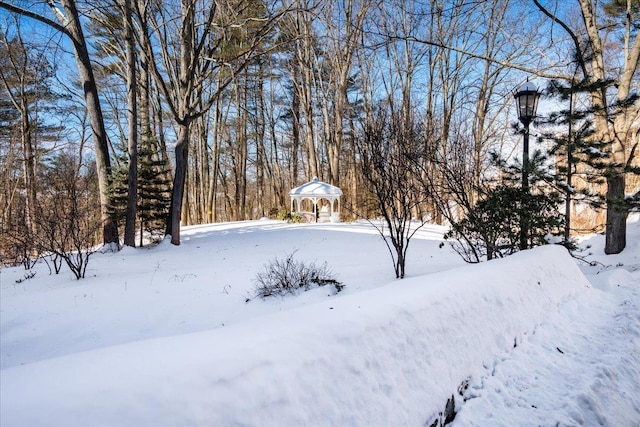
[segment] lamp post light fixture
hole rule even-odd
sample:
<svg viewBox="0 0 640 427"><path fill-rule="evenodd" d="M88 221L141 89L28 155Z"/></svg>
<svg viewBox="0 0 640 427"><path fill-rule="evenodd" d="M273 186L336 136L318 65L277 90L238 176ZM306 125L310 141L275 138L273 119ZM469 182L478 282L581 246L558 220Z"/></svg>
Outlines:
<svg viewBox="0 0 640 427"><path fill-rule="evenodd" d="M523 144L522 175L522 188L523 194L529 194L529 126L536 115L537 106L541 94L534 83L527 81L514 92L519 120L524 125ZM520 244L520 250L528 249L528 240L529 228L528 219L521 217Z"/></svg>

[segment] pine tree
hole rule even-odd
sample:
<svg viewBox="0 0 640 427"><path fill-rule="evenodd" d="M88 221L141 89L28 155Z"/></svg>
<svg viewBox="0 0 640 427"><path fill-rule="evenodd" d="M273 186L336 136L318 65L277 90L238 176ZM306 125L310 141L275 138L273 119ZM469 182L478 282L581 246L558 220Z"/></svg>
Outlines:
<svg viewBox="0 0 640 427"><path fill-rule="evenodd" d="M154 138L144 135L138 151L138 168L137 217L140 234L139 246L143 246L145 232L153 236L162 235L166 227L166 222L170 201L171 180L167 172L170 167L162 156L158 155L157 142ZM122 222L126 215L128 194L128 165L124 156L118 163L122 166L113 169L113 183L110 189L115 209L114 215Z"/></svg>
<svg viewBox="0 0 640 427"><path fill-rule="evenodd" d="M452 247L469 263L479 262L484 258L490 260L511 255L519 250L521 224L526 221L528 228L529 248L549 243L549 237L561 232L564 218L557 209L557 192L542 192L528 193L506 181L497 186L489 189L482 195L480 201L469 211L464 219L453 223L450 231L445 235L445 239L454 241Z"/></svg>
<svg viewBox="0 0 640 427"><path fill-rule="evenodd" d="M155 147L157 141L147 136L142 138L142 146L138 153L138 203L137 208L140 225L140 246L142 246L144 232L149 233L153 236L158 234L162 235L166 228L166 224L171 198L171 181L170 176L167 172L170 168L165 159L158 155L158 151Z"/></svg>
<svg viewBox="0 0 640 427"><path fill-rule="evenodd" d="M588 229L572 228L572 207L577 204L600 210L607 208L607 197L605 191L607 175L613 161L605 143L594 139L595 130L593 124L594 106L580 107L580 100L587 99L589 93L594 90L593 84L589 85L582 81L573 81L568 84L553 80L548 86L548 93L563 102L568 103L568 107L552 113L540 123L552 128L542 134L542 138L552 143L548 154L555 157L547 180L563 193L566 220L564 235L565 240L569 242L571 231L596 231L599 225L595 223ZM618 201L618 208L628 210L638 205L638 194ZM629 174L638 174L638 168L630 164L620 166ZM604 91L611 82L597 83Z"/></svg>
<svg viewBox="0 0 640 427"><path fill-rule="evenodd" d="M549 162L547 156L541 150L534 150L529 160L529 189L523 189L521 185L522 164L509 165L494 153L491 161L500 172L498 180L475 190L478 195L477 203L469 203L461 207L465 211L462 219L451 218L451 230L445 235L445 239L450 241L453 248L467 262L473 263L511 255L520 249L520 230L524 223L528 230L527 247L530 248L558 241L564 229L564 216L559 209L561 202L560 193L553 183L547 168ZM569 240L561 242L569 248L574 247Z"/></svg>

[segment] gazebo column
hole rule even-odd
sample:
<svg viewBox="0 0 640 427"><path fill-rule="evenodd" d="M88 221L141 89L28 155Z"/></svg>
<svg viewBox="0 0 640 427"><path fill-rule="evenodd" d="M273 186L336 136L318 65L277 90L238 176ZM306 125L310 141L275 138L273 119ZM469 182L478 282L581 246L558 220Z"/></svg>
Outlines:
<svg viewBox="0 0 640 427"><path fill-rule="evenodd" d="M340 201L339 197L331 201L331 216L330 221L333 222L340 222ZM334 211L334 203L337 202L338 206L337 211Z"/></svg>

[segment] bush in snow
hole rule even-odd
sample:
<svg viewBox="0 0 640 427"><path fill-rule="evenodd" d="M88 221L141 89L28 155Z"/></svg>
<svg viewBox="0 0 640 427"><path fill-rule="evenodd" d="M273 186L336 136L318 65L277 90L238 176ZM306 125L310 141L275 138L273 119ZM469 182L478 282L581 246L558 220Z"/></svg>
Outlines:
<svg viewBox="0 0 640 427"><path fill-rule="evenodd" d="M521 227L523 223L527 223L528 233L527 246L532 247L547 244L549 237L561 234L564 224L564 218L558 210L558 195L541 192L530 194L518 187L502 184L487 191L479 202L468 211L465 217L458 221L452 221L451 229L444 237L452 243L452 248L461 255L466 262L476 263L486 257L487 260L507 256L519 250Z"/></svg>
<svg viewBox="0 0 640 427"><path fill-rule="evenodd" d="M302 261L294 260L295 251L282 259L275 258L266 265L263 271L257 274L255 280L255 296L263 298L278 295L294 294L301 290L305 291L310 289L314 286L319 286L332 285L336 293L341 291L344 286L341 282L337 281L334 275L328 268L326 262L319 267L314 263L307 264Z"/></svg>
<svg viewBox="0 0 640 427"><path fill-rule="evenodd" d="M60 264L63 260L77 279L84 278L89 259L99 248L98 243L102 221L95 191L95 170L91 169L85 175L77 172L82 168L74 156L63 153L51 161L54 167L47 171L46 179L47 185L42 191L37 201L38 216L34 219L37 232L34 237L33 244L39 252L49 254L57 274Z"/></svg>
<svg viewBox="0 0 640 427"><path fill-rule="evenodd" d="M290 212L290 211L285 210L277 212L277 213L276 219L281 220L288 222L289 223L302 223L303 219L299 214Z"/></svg>

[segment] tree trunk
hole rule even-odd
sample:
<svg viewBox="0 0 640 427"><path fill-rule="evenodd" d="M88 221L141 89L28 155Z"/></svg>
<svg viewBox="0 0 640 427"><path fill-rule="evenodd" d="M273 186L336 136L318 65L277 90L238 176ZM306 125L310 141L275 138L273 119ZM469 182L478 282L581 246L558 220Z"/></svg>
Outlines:
<svg viewBox="0 0 640 427"><path fill-rule="evenodd" d="M292 113L292 132L291 153L290 178L290 184L294 186L297 185L299 174L298 159L300 143L300 99L295 86L292 91L292 103L291 107Z"/></svg>
<svg viewBox="0 0 640 427"><path fill-rule="evenodd" d="M305 134L308 162L308 169L306 179L310 179L314 177L320 177L320 173L317 155L314 140L314 132L312 98L312 89L309 81L309 84L303 83L304 87L303 90L305 95L301 99L303 102L303 110L305 118Z"/></svg>
<svg viewBox="0 0 640 427"><path fill-rule="evenodd" d="M211 153L211 171L207 197L208 215L208 222L217 222L217 211L218 207L217 202L218 180L218 176L220 168L220 142L222 115L220 104L222 98L218 97L215 102L213 110L214 120L212 127L213 131L212 139L213 138Z"/></svg>
<svg viewBox="0 0 640 427"><path fill-rule="evenodd" d="M22 131L23 164L24 166L24 182L26 194L25 203L25 220L27 229L31 236L35 233L35 223L34 219L36 198L35 151L33 145L33 141L31 129L31 124L28 116L29 112L25 102L23 105L25 109L21 111L22 117L21 123Z"/></svg>
<svg viewBox="0 0 640 427"><path fill-rule="evenodd" d="M103 231L103 241L105 245L112 244L119 247L119 235L117 221L114 214L115 210L112 205L109 188L111 181L111 168L106 131L96 83L88 51L86 42L80 22L79 16L74 0L60 0L67 17L64 23L73 43L81 84L84 89L84 95L93 136L100 197L101 212Z"/></svg>
<svg viewBox="0 0 640 427"><path fill-rule="evenodd" d="M193 120L189 114L190 102L192 100L193 88L191 69L193 65L194 23L194 5L188 0L181 0L181 10L182 26L179 37L179 67L175 90L177 101L174 112L177 124L177 139L175 149L175 171L172 189L171 204L168 218L167 231L171 236L171 244L180 245L180 230L182 215L184 194L187 174L190 131L191 124Z"/></svg>
<svg viewBox="0 0 640 427"><path fill-rule="evenodd" d="M36 183L36 150L34 146L34 131L31 120L31 109L28 97L29 87L38 77L38 73L29 73L29 50L25 45L21 35L18 30L19 43L13 47L6 33L2 37L12 68L0 70L0 78L6 91L6 95L20 115L20 128L23 174L22 174L25 196L24 200L25 204L24 217L27 235L27 239L31 240L35 232ZM17 94L14 94L12 86L9 82L8 77L15 74L17 78ZM22 54L23 59L15 59L14 54L19 58ZM37 118L37 104L35 113Z"/></svg>
<svg viewBox="0 0 640 427"><path fill-rule="evenodd" d="M262 61L259 62L258 76L257 86L255 90L256 102L256 128L255 132L256 148L256 180L257 194L256 198L257 206L257 217L261 218L265 216L265 208L264 204L265 194L265 166L266 162L265 147L265 110L264 87L264 66Z"/></svg>
<svg viewBox="0 0 640 427"><path fill-rule="evenodd" d="M307 158L306 179L310 179L315 176L320 177L319 163L315 145L313 106L314 98L313 99L314 74L313 65L314 61L312 25L309 13L301 11L297 13L297 21L296 21L299 38L296 43L296 48L295 55L296 61L293 67L293 73L292 77L294 84L294 89L297 93L304 119L305 137Z"/></svg>
<svg viewBox="0 0 640 427"><path fill-rule="evenodd" d="M135 39L134 40L131 0L124 0L124 20L126 51L127 89L128 121L128 186L124 244L133 247L135 246L136 220L137 216L138 176L138 151L137 147L138 143L137 121L138 117L137 106L137 65Z"/></svg>
<svg viewBox="0 0 640 427"><path fill-rule="evenodd" d="M596 15L597 11L590 0L579 0L584 24L593 55L589 60L593 75L593 82L601 86L592 92L593 104L597 111L594 122L597 138L608 143L611 157L607 172L607 187L606 196L607 210L605 254L618 254L626 247L626 221L628 212L623 203L625 195L625 172L623 168L626 163L626 148L634 127L634 120L626 114L630 109L637 108L637 100L632 107L622 108L615 113L612 127L609 107L607 101L607 88L604 84L608 77L605 65L605 52L600 35L600 27L596 21ZM640 55L640 38L637 34L633 40L631 3L628 2L625 16L624 55L623 67L616 84L617 91L616 100L623 105L627 100L637 67Z"/></svg>
<svg viewBox="0 0 640 427"><path fill-rule="evenodd" d="M103 244L119 247L119 236L115 210L112 205L109 189L111 177L111 168L108 147L108 143L100 101L93 71L75 0L60 0L65 13L58 9L53 1L49 2L50 7L60 22L60 24L26 9L22 9L5 2L0 2L0 7L37 20L67 35L72 40L81 86L83 87L86 106L89 115L93 138L100 197L101 216L103 235Z"/></svg>
<svg viewBox="0 0 640 427"><path fill-rule="evenodd" d="M617 254L623 251L626 245L626 226L628 210L624 205L623 199L625 190L625 175L622 171L611 175L607 179L607 206L605 254Z"/></svg>
<svg viewBox="0 0 640 427"><path fill-rule="evenodd" d="M177 140L175 150L175 170L171 200L171 204L167 227L167 234L171 234L171 243L175 245L180 245L180 227L183 199L186 177L186 172L188 160L188 144L190 129L190 125L189 120L178 124Z"/></svg>

